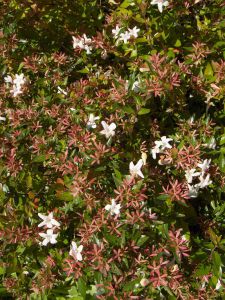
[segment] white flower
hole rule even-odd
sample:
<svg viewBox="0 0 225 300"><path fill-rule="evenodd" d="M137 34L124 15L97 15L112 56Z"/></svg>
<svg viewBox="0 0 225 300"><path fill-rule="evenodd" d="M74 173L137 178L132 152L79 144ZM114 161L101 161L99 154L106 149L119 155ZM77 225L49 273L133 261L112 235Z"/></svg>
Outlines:
<svg viewBox="0 0 225 300"><path fill-rule="evenodd" d="M157 146L155 146L155 147L151 149L151 151L153 159L156 159L156 154L160 153L161 152L159 147Z"/></svg>
<svg viewBox="0 0 225 300"><path fill-rule="evenodd" d="M206 174L208 175L204 178L202 174L199 178L200 182L199 184L198 184L200 188L204 188L211 184L212 182L210 179L210 174Z"/></svg>
<svg viewBox="0 0 225 300"><path fill-rule="evenodd" d="M83 245L80 245L78 248L77 245L73 240L72 242L71 248L69 254L70 255L74 258L74 259L78 261L82 261L82 257L81 253L83 249Z"/></svg>
<svg viewBox="0 0 225 300"><path fill-rule="evenodd" d="M57 89L58 90L57 93L60 94L64 94L66 97L67 93L65 90L58 86Z"/></svg>
<svg viewBox="0 0 225 300"><path fill-rule="evenodd" d="M106 136L106 138L109 138L114 136L115 135L115 131L114 131L116 127L116 124L114 123L109 124L111 125L106 125L108 124L104 121L101 122L101 123L104 129L105 130L103 130L99 133L102 134Z"/></svg>
<svg viewBox="0 0 225 300"><path fill-rule="evenodd" d="M121 206L120 204L116 204L115 200L113 198L111 201L111 205L109 204L105 206L105 210L109 211L111 215L119 215L120 213Z"/></svg>
<svg viewBox="0 0 225 300"><path fill-rule="evenodd" d="M55 226L60 227L60 223L56 221L53 217L53 212L52 212L47 216L43 215L40 213L38 213L38 215L42 220L43 218L43 222L41 222L38 226L38 227L47 226L47 228L52 228L55 224Z"/></svg>
<svg viewBox="0 0 225 300"><path fill-rule="evenodd" d="M9 75L6 77L4 79L6 83L11 83L13 85L11 90L10 91L13 95L13 97L18 97L16 96L22 93L21 87L22 89L22 86L26 81L24 77L24 74L23 73L19 75L17 73L14 78L14 79Z"/></svg>
<svg viewBox="0 0 225 300"><path fill-rule="evenodd" d="M201 168L203 174L208 170L211 162L211 159L207 160L206 158L203 162L198 164L198 167Z"/></svg>
<svg viewBox="0 0 225 300"><path fill-rule="evenodd" d="M5 184L0 183L0 190L1 188L3 192L8 193L9 191L9 189L7 185Z"/></svg>
<svg viewBox="0 0 225 300"><path fill-rule="evenodd" d="M203 144L203 146L208 147L206 148L213 149L213 151L216 147L216 141L214 137L212 137L207 144Z"/></svg>
<svg viewBox="0 0 225 300"><path fill-rule="evenodd" d="M189 197L192 198L196 198L198 195L199 190L199 186L198 184L194 185L190 185L188 184L189 193Z"/></svg>
<svg viewBox="0 0 225 300"><path fill-rule="evenodd" d="M59 234L54 234L52 229L48 229L47 232L48 233L39 233L39 234L43 239L44 237L44 239L41 244L45 246L50 242L52 244L53 244L57 243L56 238L58 235Z"/></svg>
<svg viewBox="0 0 225 300"><path fill-rule="evenodd" d="M13 95L13 97L18 97L16 96L22 93L21 86L13 85L13 87L10 91Z"/></svg>
<svg viewBox="0 0 225 300"><path fill-rule="evenodd" d="M13 81L14 84L19 87L20 86L24 84L25 82L24 74L23 73L19 75L17 74L15 75L15 79Z"/></svg>
<svg viewBox="0 0 225 300"><path fill-rule="evenodd" d="M116 27L116 28L112 30L112 33L115 39L116 38L119 36L119 33L121 29L117 24Z"/></svg>
<svg viewBox="0 0 225 300"><path fill-rule="evenodd" d="M12 77L10 75L6 75L8 76L4 77L4 81L7 83L12 83L13 81Z"/></svg>
<svg viewBox="0 0 225 300"><path fill-rule="evenodd" d="M169 2L166 0L152 0L151 3L153 5L158 5L158 9L162 14L163 8L164 5L165 7L169 5Z"/></svg>
<svg viewBox="0 0 225 300"><path fill-rule="evenodd" d="M174 139L168 138L166 136L162 136L160 141L155 141L156 148L157 147L161 149L159 150L164 150L168 148L169 149L170 149L173 147L168 143Z"/></svg>
<svg viewBox="0 0 225 300"><path fill-rule="evenodd" d="M194 116L191 116L188 120L188 124L191 125L193 124L194 120ZM191 95L190 96L191 98ZM193 97L193 96L192 95L192 97Z"/></svg>
<svg viewBox="0 0 225 300"><path fill-rule="evenodd" d="M94 128L92 129L96 128L96 125L95 120L99 120L101 118L99 116L95 117L94 114L91 113L89 116L89 121L88 119L87 126L90 128Z"/></svg>
<svg viewBox="0 0 225 300"><path fill-rule="evenodd" d="M134 36L132 37L136 38L138 37L138 32L141 30L135 26L134 28L133 26L133 29L128 28L130 35L130 36Z"/></svg>
<svg viewBox="0 0 225 300"><path fill-rule="evenodd" d="M135 81L132 86L132 90L135 92L138 92L140 89L140 82L139 81Z"/></svg>
<svg viewBox="0 0 225 300"><path fill-rule="evenodd" d="M80 39L76 38L77 37L72 36L73 42L73 47L74 49L78 47L80 47Z"/></svg>
<svg viewBox="0 0 225 300"><path fill-rule="evenodd" d="M85 49L87 54L91 54L92 47L88 45L85 45L84 48Z"/></svg>
<svg viewBox="0 0 225 300"><path fill-rule="evenodd" d="M82 38L83 38L85 44L88 44L92 42L92 40L85 35L87 34L83 34Z"/></svg>
<svg viewBox="0 0 225 300"><path fill-rule="evenodd" d="M82 34L84 35L80 38L77 38L73 36L72 35L73 43L73 49L78 48L86 50L87 55L88 54L91 54L92 47L90 45L92 41L91 39L86 36L86 34Z"/></svg>
<svg viewBox="0 0 225 300"><path fill-rule="evenodd" d="M199 176L201 174L200 172L196 172L196 169L188 169L190 170L186 170L185 173L185 178L186 178L188 183L192 183L193 177Z"/></svg>
<svg viewBox="0 0 225 300"><path fill-rule="evenodd" d="M143 160L141 158L137 163L135 166L133 162L130 162L129 168L130 172L131 175L133 176L137 176L137 175L141 177L142 178L144 178L144 176L142 172L141 173L141 168L143 164Z"/></svg>
<svg viewBox="0 0 225 300"><path fill-rule="evenodd" d="M221 280L219 279L218 279L215 289L215 290L219 290L222 286L221 284Z"/></svg>
<svg viewBox="0 0 225 300"><path fill-rule="evenodd" d="M0 115L0 121L6 121L6 118L5 117L1 117Z"/></svg>
<svg viewBox="0 0 225 300"><path fill-rule="evenodd" d="M125 33L121 33L119 39L120 40L124 42L126 44L130 38L131 36L129 32L127 30Z"/></svg>

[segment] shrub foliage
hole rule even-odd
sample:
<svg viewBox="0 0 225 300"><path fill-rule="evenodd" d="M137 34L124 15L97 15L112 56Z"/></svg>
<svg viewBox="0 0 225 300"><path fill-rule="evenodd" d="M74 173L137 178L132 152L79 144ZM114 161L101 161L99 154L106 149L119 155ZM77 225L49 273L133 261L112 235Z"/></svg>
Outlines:
<svg viewBox="0 0 225 300"><path fill-rule="evenodd" d="M40 1L32 0L1 0L0 41L0 178L0 255L0 299L72 299L76 300L109 299L224 299L225 278L224 274L225 256L224 186L225 180L225 101L225 2L221 0L75 0Z"/></svg>

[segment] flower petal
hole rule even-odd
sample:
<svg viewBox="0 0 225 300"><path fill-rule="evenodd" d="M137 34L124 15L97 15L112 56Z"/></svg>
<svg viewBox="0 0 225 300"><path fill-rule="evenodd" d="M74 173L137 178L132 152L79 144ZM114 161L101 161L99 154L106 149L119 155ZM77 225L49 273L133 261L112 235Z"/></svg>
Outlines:
<svg viewBox="0 0 225 300"><path fill-rule="evenodd" d="M110 131L111 130L115 130L116 128L116 124L115 123L111 123L109 126Z"/></svg>

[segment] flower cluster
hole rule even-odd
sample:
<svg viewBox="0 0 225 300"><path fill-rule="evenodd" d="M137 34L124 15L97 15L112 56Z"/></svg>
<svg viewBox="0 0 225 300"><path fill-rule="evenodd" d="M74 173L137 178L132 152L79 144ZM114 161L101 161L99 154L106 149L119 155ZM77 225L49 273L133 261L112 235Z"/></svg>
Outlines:
<svg viewBox="0 0 225 300"><path fill-rule="evenodd" d="M197 173L195 168L191 169L185 171L185 177L187 181L189 190L189 194L190 198L196 198L198 195L199 190L204 188L211 184L213 182L210 180L210 176L209 172L207 175L206 173L208 170L209 169L211 160L209 160L205 159L205 160L197 165L200 169ZM193 184L193 178L196 177L199 179L199 183Z"/></svg>
<svg viewBox="0 0 225 300"><path fill-rule="evenodd" d="M22 88L26 81L24 77L24 75L23 73L19 75L17 73L13 78L9 75L4 78L5 82L12 85L12 89L9 91L12 93L13 97L17 97L18 95L22 94Z"/></svg>
<svg viewBox="0 0 225 300"><path fill-rule="evenodd" d="M163 153L165 149L170 149L173 147L168 143L174 139L168 138L166 136L162 136L160 141L155 141L155 146L151 149L151 153L153 158L156 159L156 154Z"/></svg>
<svg viewBox="0 0 225 300"><path fill-rule="evenodd" d="M75 49L79 48L77 49L83 49L85 50L87 54L91 54L92 46L91 47L92 41L92 40L85 35L87 34L83 34L82 36L77 38L73 36L72 35L73 43L73 48Z"/></svg>
<svg viewBox="0 0 225 300"><path fill-rule="evenodd" d="M169 4L170 3L166 0L152 0L151 3L152 5L156 5L158 6L158 10L162 13L163 11L163 7L165 6L166 8Z"/></svg>
<svg viewBox="0 0 225 300"><path fill-rule="evenodd" d="M40 245L47 246L48 243L54 244L58 243L57 242L56 238L58 237L58 233L54 233L54 229L60 227L60 223L53 218L53 211L46 216L40 213L38 213L38 216L43 220L39 225L38 223L38 227L42 227L45 226L48 228L46 233L39 233L39 234L43 239L43 240ZM72 241L70 250L69 255L71 255L75 260L80 261L82 260L82 256L81 254L83 247L81 244L78 248L74 241Z"/></svg>
<svg viewBox="0 0 225 300"><path fill-rule="evenodd" d="M116 28L112 30L113 35L116 40L117 38L117 42L122 41L123 41L123 43L127 44L129 40L133 37L133 38L137 38L138 36L138 32L141 30L135 26L135 27L131 28L133 29L128 28L128 30L124 32L120 32L123 30L117 25L116 24Z"/></svg>
<svg viewBox="0 0 225 300"><path fill-rule="evenodd" d="M46 246L48 243L55 244L57 243L56 239L59 233L55 234L53 232L56 227L60 227L60 223L53 218L53 214L52 212L48 215L46 216L40 213L38 213L38 215L43 221L37 226L40 227L46 226L48 229L47 228L47 233L39 233L39 234L44 240L40 243L44 246Z"/></svg>

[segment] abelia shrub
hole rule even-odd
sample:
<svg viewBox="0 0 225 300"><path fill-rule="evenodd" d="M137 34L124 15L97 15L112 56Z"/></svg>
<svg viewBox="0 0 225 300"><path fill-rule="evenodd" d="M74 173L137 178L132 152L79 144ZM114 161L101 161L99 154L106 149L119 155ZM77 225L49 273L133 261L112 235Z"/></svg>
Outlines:
<svg viewBox="0 0 225 300"><path fill-rule="evenodd" d="M223 299L225 283L224 269L225 261L224 217L225 167L225 105L225 51L224 28L225 4L223 0L125 0L57 1L53 3L42 1L2 0L0 27L0 209L0 299L107 299L111 300L124 299Z"/></svg>

